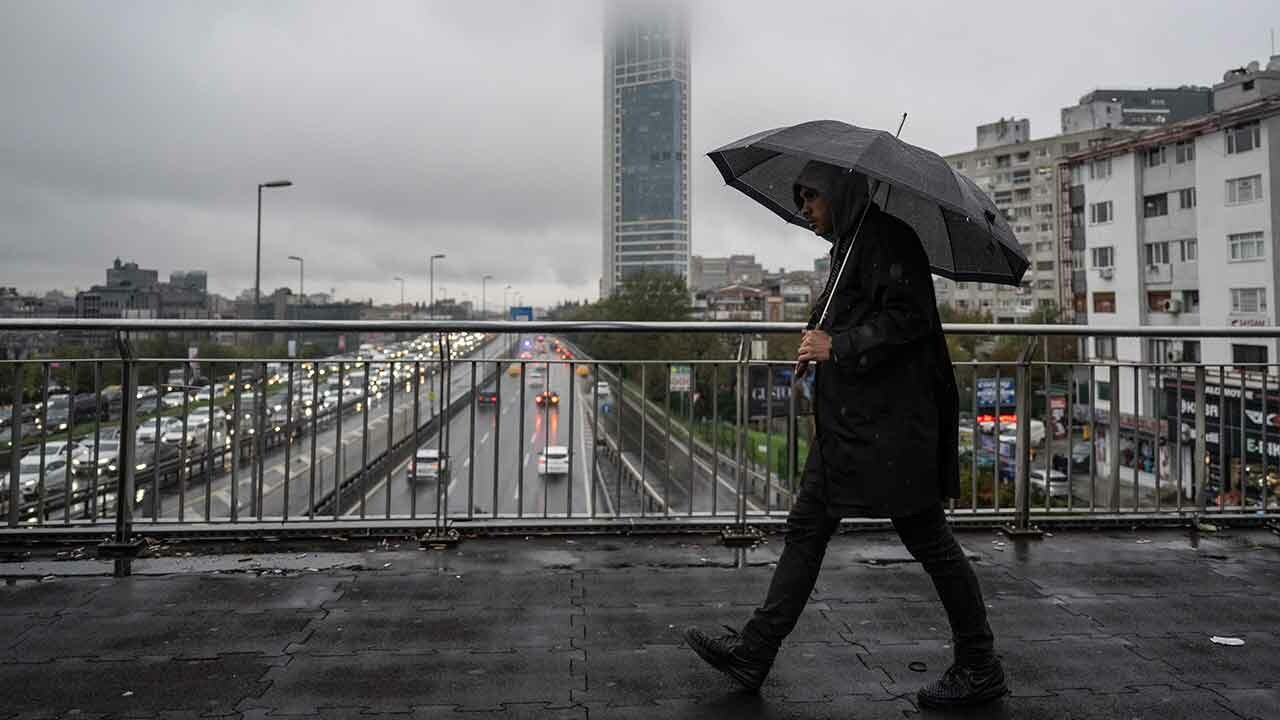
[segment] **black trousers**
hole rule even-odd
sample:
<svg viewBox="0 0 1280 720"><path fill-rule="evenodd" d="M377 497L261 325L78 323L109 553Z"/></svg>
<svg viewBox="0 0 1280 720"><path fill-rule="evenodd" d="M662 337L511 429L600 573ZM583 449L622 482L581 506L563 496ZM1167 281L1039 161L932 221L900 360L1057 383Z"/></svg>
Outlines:
<svg viewBox="0 0 1280 720"><path fill-rule="evenodd" d="M828 544L839 524L839 518L829 516L821 490L821 461L811 457L802 488L788 517L785 547L774 572L767 596L743 630L743 636L748 645L770 653L775 652L783 640L794 628L809 599L819 574ZM994 637L987 621L986 608L979 584L970 564L950 530L942 506L938 505L913 516L892 518L893 526L907 549L929 574L946 611L952 631L955 661L963 666L981 665L994 657Z"/></svg>

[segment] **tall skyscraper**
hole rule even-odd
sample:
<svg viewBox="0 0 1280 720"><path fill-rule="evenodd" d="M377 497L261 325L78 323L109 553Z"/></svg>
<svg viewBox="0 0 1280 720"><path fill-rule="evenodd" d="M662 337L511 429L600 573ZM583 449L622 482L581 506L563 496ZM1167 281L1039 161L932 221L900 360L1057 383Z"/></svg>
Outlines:
<svg viewBox="0 0 1280 720"><path fill-rule="evenodd" d="M603 256L600 294L607 297L629 275L644 271L668 271L688 278L690 259L690 194L689 169L690 101L689 34L686 4L681 0L610 0L605 9Z"/></svg>

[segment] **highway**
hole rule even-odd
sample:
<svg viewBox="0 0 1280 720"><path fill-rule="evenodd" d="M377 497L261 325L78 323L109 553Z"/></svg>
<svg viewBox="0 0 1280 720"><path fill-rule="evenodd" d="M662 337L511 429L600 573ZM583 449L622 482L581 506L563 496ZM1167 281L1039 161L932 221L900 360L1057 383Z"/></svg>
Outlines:
<svg viewBox="0 0 1280 720"><path fill-rule="evenodd" d="M448 400L459 400L471 391L473 367L477 384L499 391L498 404L462 403L448 422L442 439L438 432L422 432L416 446L440 449L447 462L441 478L410 479L411 458L403 459L388 472L370 473L350 485L316 517L377 518L433 518L441 504L451 519L605 517L612 515L699 516L732 513L738 498L731 448L722 448L716 464L709 449L695 444L695 463L688 461L689 437L673 423L669 448L661 408L650 404L642 423L640 398L633 388L624 394L614 372L601 365L601 378L612 387L612 397L601 403L598 420L593 403L594 375L578 376L556 354L530 346L534 359L523 363L466 359L454 360ZM353 408L314 424L288 443L288 473L285 444L263 453L260 492L254 462L243 463L232 476L229 459L208 484L197 475L184 484L172 482L158 488L146 477L136 487L135 521L300 520L333 491L337 478L348 478L388 447L388 429L397 443L414 432L414 388L404 380L374 401L368 413ZM568 446L571 460L567 474L540 475L538 455L548 445ZM420 428L439 410L442 398L433 398L437 375L416 387ZM559 394L558 404L538 405L534 399L543 389ZM114 500L110 491L99 502L99 516L109 517ZM761 498L748 497L747 510L754 513L766 508ZM530 378L533 367L543 368L544 382ZM590 360L577 351L578 367L590 367ZM501 340L494 340L484 352L493 357ZM46 513L50 521L61 519L61 509ZM72 514L78 518L85 508L75 505ZM342 446L340 469L335 448ZM525 371L508 373L516 365Z"/></svg>

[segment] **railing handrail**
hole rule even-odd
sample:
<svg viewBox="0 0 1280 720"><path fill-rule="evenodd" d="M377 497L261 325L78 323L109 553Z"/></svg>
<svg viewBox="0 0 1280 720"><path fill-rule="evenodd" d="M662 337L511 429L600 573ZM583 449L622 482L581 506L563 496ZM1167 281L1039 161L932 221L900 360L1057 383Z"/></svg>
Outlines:
<svg viewBox="0 0 1280 720"><path fill-rule="evenodd" d="M202 331L242 332L415 332L419 333L463 331L501 333L649 333L653 332L731 334L799 333L806 325L798 322L636 321L362 320L291 320L0 318L0 332L96 331L101 332ZM945 334L966 335L1100 337L1214 338L1280 338L1280 326L1098 326L1067 324L989 324L943 323Z"/></svg>

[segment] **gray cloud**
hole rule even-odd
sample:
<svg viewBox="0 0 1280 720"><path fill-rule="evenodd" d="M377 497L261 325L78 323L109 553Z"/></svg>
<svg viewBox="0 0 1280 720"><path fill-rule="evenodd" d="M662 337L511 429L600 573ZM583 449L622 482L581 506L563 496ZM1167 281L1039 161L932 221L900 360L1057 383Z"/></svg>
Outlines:
<svg viewBox="0 0 1280 720"><path fill-rule="evenodd" d="M399 298L393 275L410 277L410 296L426 295L426 255L445 251L436 284L479 297L479 276L492 272L491 302L508 282L536 302L594 296L600 265L601 91L600 6L592 0L530 2L315 3L11 2L0 7L0 220L0 284L32 289L85 287L102 279L103 268L118 254L160 269L206 268L214 289L230 295L252 285L255 184L281 175L297 186L266 192L263 223L264 287L296 283L290 253L307 257L308 286L354 297ZM1096 85L1210 84L1225 69L1265 54L1269 3L1233 3L1228 9L1195 3L1075 3L1071 5L816 2L800 6L752 0L694 2L693 145L700 152L766 127L827 116L890 129L909 111L906 139L947 153L971 146L974 125L1005 115L1030 116L1037 137L1055 131L1058 109ZM722 185L711 164L699 157L692 166L695 253L755 252L770 266L806 267L824 244L784 225Z"/></svg>

